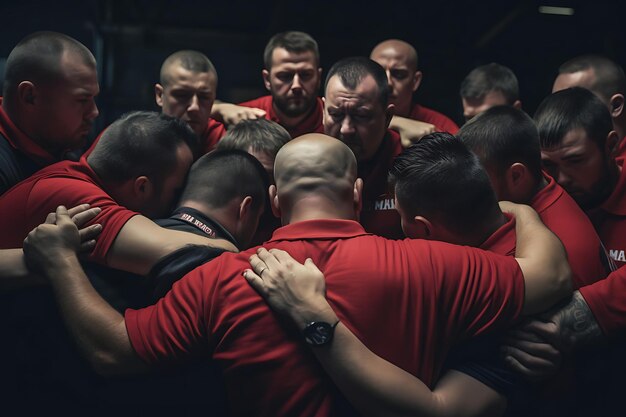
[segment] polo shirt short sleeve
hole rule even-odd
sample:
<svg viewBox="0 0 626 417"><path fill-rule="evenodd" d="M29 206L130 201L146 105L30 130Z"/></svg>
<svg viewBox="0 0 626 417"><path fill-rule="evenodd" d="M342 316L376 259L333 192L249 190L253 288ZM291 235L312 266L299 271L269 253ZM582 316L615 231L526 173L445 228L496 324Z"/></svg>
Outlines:
<svg viewBox="0 0 626 417"><path fill-rule="evenodd" d="M0 198L0 229L4 231L0 240L1 248L12 248L21 247L23 240L32 229L43 222L48 214L55 211L58 205L64 205L69 208L87 202L93 207L99 207L103 210L90 223L100 223L103 227L102 233L96 240L96 245L90 257L94 262L105 263L106 255L124 224L137 213L117 204L100 186L96 175L83 158L78 162L64 161L45 168L12 189Z"/></svg>
<svg viewBox="0 0 626 417"><path fill-rule="evenodd" d="M613 337L625 334L626 326L626 268L622 267L611 274L605 279L588 286L580 288L580 293L584 298L606 336Z"/></svg>

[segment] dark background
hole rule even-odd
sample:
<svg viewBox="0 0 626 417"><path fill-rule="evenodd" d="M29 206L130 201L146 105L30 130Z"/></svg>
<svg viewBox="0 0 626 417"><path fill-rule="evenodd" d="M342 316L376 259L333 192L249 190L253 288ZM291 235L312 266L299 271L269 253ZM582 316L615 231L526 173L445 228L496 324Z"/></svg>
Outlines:
<svg viewBox="0 0 626 417"><path fill-rule="evenodd" d="M123 1L101 0L73 1L3 1L0 10L3 27L0 39L0 73L11 49L25 35L38 30L54 30L73 36L91 49L98 60L101 92L98 102L101 112L96 129L100 129L124 112L136 109L155 109L153 87L158 78L160 64L167 55L179 49L196 49L206 53L216 66L219 76L218 98L238 102L264 94L261 76L263 49L269 38L278 31L301 30L309 33L319 42L322 67L327 70L337 59L352 55L366 55L377 42L395 36L416 46L425 80L415 96L418 102L442 111L461 124L462 115L458 90L461 80L475 66L494 61L509 66L519 78L523 107L531 115L543 97L549 93L559 64L581 53L601 53L613 59L623 67L626 63L626 14L622 2L603 0L588 1L578 0L463 1L441 0L437 2L387 0L378 3L358 1L224 1ZM540 5L574 7L574 16L545 15L537 12Z"/></svg>

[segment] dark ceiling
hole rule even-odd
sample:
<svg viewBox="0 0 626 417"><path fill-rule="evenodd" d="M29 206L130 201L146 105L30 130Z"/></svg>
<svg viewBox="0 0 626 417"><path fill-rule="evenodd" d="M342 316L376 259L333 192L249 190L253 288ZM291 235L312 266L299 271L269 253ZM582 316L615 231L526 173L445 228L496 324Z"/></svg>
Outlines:
<svg viewBox="0 0 626 417"><path fill-rule="evenodd" d="M558 65L567 59L582 53L602 53L624 66L626 62L626 14L620 2L607 0L587 1L576 0L468 1L441 0L436 2L386 0L377 3L358 1L301 1L247 2L238 0L217 2L195 1L107 1L101 0L40 2L24 0L0 5L3 27L0 54L4 58L22 37L36 30L56 30L74 36L93 50L100 64L102 124L108 123L124 110L154 108L153 85L157 80L160 63L170 52L184 48L202 50L212 59L220 74L219 97L228 100L244 100L263 93L260 74L263 48L270 36L279 31L296 29L308 32L319 41L323 67L327 68L339 58L351 55L366 55L379 40L395 37L411 42L418 50L424 81L417 95L417 100L446 113L460 122L461 117L458 88L463 77L474 66L494 61L511 67L519 78L524 108L531 114L550 89ZM573 16L539 14L540 5L572 7Z"/></svg>

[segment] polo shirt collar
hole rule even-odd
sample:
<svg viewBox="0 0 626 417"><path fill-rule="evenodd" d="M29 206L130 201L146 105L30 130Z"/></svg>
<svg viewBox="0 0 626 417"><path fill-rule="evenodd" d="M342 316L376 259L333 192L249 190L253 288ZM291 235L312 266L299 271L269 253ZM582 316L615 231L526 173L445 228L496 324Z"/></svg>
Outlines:
<svg viewBox="0 0 626 417"><path fill-rule="evenodd" d="M317 97L314 107L306 117L296 126L289 128L285 127L293 138L303 135L307 133L319 132L319 129L322 124L323 114L323 103L321 98ZM284 126L284 125L278 117L273 106L273 99L270 95L271 101L269 116L270 120L278 123Z"/></svg>
<svg viewBox="0 0 626 417"><path fill-rule="evenodd" d="M545 187L538 192L533 198L530 204L534 210L540 213L544 211L557 201L563 194L565 192L563 188L559 186L556 182L551 176L544 172L543 173L544 177L548 183Z"/></svg>
<svg viewBox="0 0 626 417"><path fill-rule="evenodd" d="M626 158L620 157L614 160L621 170L620 176L614 190L607 200L599 206L603 211L620 216L626 216L626 171L624 168L624 162Z"/></svg>
<svg viewBox="0 0 626 417"><path fill-rule="evenodd" d="M18 150L24 154L38 165L42 167L46 166L58 161L58 158L57 158L44 149L30 138L13 123L2 107L2 98L0 98L0 134L2 134L13 148Z"/></svg>
<svg viewBox="0 0 626 417"><path fill-rule="evenodd" d="M169 218L186 222L195 227L203 233L211 237L221 238L227 240L237 247L239 247L238 243L232 234L227 230L217 221L197 210L192 208L183 206L176 209ZM188 216L197 221L190 221Z"/></svg>
<svg viewBox="0 0 626 417"><path fill-rule="evenodd" d="M365 231L359 223L353 220L333 219L315 219L288 224L276 230L268 242L297 240L310 239L332 239L351 238L359 236L372 235Z"/></svg>

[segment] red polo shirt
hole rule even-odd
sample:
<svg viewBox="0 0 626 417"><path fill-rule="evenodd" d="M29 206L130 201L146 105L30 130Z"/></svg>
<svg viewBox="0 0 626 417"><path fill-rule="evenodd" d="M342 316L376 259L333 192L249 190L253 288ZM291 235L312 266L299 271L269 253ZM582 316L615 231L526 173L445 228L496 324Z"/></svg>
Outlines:
<svg viewBox="0 0 626 417"><path fill-rule="evenodd" d="M619 179L612 193L606 201L597 208L588 212L596 229L610 256L619 268L626 265L626 170L623 169L625 159L622 157L615 160L621 171Z"/></svg>
<svg viewBox="0 0 626 417"><path fill-rule="evenodd" d="M316 104L307 117L294 127L287 127L278 117L273 106L273 99L271 95L266 95L253 100L241 103L238 105L247 107L260 108L266 112L266 118L280 124L287 130L292 138L295 138L302 135L310 133L324 133L324 130L322 122L323 116L323 103L319 96L316 100Z"/></svg>
<svg viewBox="0 0 626 417"><path fill-rule="evenodd" d="M265 247L286 250L301 263L309 256L325 274L328 299L341 320L374 352L418 377L431 387L451 346L457 342L486 331L508 325L520 315L524 297L524 279L515 259L482 251L478 249L422 240L393 241L369 234L355 221L326 219L299 222L279 228ZM254 249L237 254L227 253L191 272L175 284L170 292L155 305L141 310L127 310L125 314L127 329L132 345L142 359L149 363L176 362L187 356L209 351L222 367L233 415L286 416L326 416L335 413L332 395L332 384L302 341L302 336L294 327L279 319L241 275Z"/></svg>
<svg viewBox="0 0 626 417"><path fill-rule="evenodd" d="M89 223L100 223L103 227L102 233L96 240L96 246L90 257L94 261L104 263L106 255L114 240L125 223L137 213L119 205L103 190L100 180L83 157L79 162L64 161L48 166L17 185L0 197L0 249L22 247L24 239L33 228L44 222L48 214L55 211L58 205L64 205L69 208L84 203L89 203L93 207L100 207L103 211Z"/></svg>
<svg viewBox="0 0 626 417"><path fill-rule="evenodd" d="M516 241L515 224L515 218L507 213L503 213L507 219L507 222L495 231L484 243L480 245L481 249L507 256L515 256Z"/></svg>
<svg viewBox="0 0 626 417"><path fill-rule="evenodd" d="M530 205L537 211L542 221L561 241L565 247L572 272L572 281L575 288L583 287L606 277L613 269L602 244L589 219L576 203L552 177L544 175L549 184L538 192L532 200Z"/></svg>
<svg viewBox="0 0 626 417"><path fill-rule="evenodd" d="M604 333L609 337L619 336L624 334L626 329L626 267L622 267L611 274L605 279L588 286L580 288L580 292L587 303Z"/></svg>
<svg viewBox="0 0 626 417"><path fill-rule="evenodd" d="M441 113L415 103L412 107L409 116L409 118L435 125L435 129L440 132L447 132L453 135L457 133L459 129L455 122L454 122L449 118Z"/></svg>
<svg viewBox="0 0 626 417"><path fill-rule="evenodd" d="M34 162L41 167L46 166L58 161L59 159L51 154L36 143L17 127L10 119L2 107L2 99L0 96L0 132L7 140L13 148L21 152Z"/></svg>
<svg viewBox="0 0 626 417"><path fill-rule="evenodd" d="M226 130L225 126L221 123L213 119L209 119L207 126L205 130L201 136L200 146L200 150L201 154L205 154L215 149L220 139L226 134Z"/></svg>
<svg viewBox="0 0 626 417"><path fill-rule="evenodd" d="M362 210L360 214L360 222L368 232L391 239L401 239L405 237L401 227L400 217L395 207L394 198L389 189L387 180L389 170L393 164L394 158L402 152L402 147L399 134L389 129L378 151L370 161L358 162L358 176L364 180L362 199L363 199Z"/></svg>

